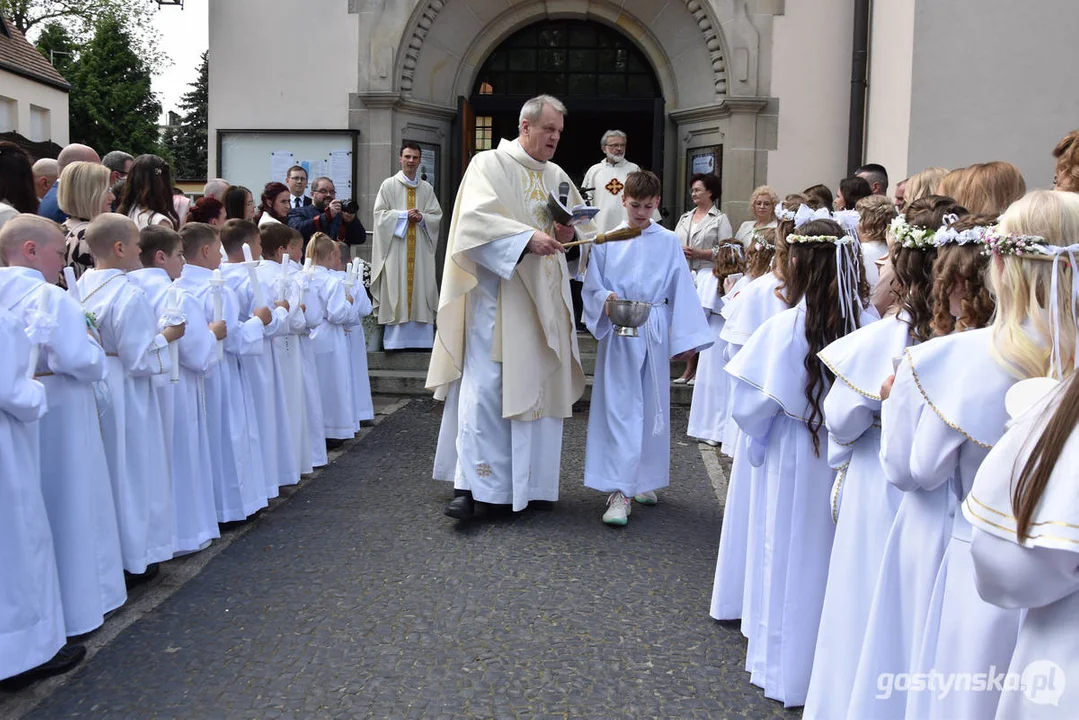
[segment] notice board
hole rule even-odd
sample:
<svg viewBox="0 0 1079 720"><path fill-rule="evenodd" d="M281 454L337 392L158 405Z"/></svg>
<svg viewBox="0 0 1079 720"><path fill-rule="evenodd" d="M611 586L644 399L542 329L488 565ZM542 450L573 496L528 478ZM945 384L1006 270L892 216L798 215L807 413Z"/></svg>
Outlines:
<svg viewBox="0 0 1079 720"><path fill-rule="evenodd" d="M223 129L217 131L217 175L236 185L243 185L251 191L257 202L265 185L272 181L284 182L289 166L302 165L308 172L309 186L319 175L333 179L337 198L342 200L353 198L357 177L356 163L359 132L354 130L253 130Z"/></svg>

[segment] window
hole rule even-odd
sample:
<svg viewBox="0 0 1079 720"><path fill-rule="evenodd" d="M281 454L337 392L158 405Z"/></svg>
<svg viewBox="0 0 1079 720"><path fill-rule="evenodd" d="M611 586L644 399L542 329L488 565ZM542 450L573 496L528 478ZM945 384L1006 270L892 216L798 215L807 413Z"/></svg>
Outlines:
<svg viewBox="0 0 1079 720"><path fill-rule="evenodd" d="M30 104L30 129L29 140L36 142L43 142L51 139L51 110Z"/></svg>
<svg viewBox="0 0 1079 720"><path fill-rule="evenodd" d="M17 121L17 106L15 100L4 96L0 96L0 132L12 132L18 130Z"/></svg>
<svg viewBox="0 0 1079 720"><path fill-rule="evenodd" d="M488 57L477 76L474 95L531 95L547 93L560 97L590 97L653 98L658 96L658 86L649 62L631 41L615 30L599 23L584 21L546 21L526 27L508 38Z"/></svg>
<svg viewBox="0 0 1079 720"><path fill-rule="evenodd" d="M492 116L477 116L475 128L475 151L488 150L492 148L493 136L493 120Z"/></svg>

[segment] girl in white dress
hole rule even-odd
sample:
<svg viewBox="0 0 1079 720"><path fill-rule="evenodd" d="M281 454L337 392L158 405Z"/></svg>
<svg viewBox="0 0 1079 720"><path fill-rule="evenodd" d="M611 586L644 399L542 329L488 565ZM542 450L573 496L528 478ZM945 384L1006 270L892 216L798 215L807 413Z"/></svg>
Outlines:
<svg viewBox="0 0 1079 720"><path fill-rule="evenodd" d="M876 318L864 312L869 300L857 243L833 220L812 220L785 238L790 250L787 291L795 305L768 320L726 367L735 380L733 418L749 439L744 451L761 472L757 481L765 487L763 571L750 580L759 585L764 603L751 640L764 646L764 695L794 707L805 703L834 530L826 505L833 472L828 464L822 402L833 376L815 355L828 344Z"/></svg>
<svg viewBox="0 0 1079 720"><path fill-rule="evenodd" d="M762 583L753 581L761 574L764 537L764 483L755 481L761 470L751 464L745 447L747 439L730 418L733 410L733 394L729 389L722 451L734 459L729 478L710 611L710 615L717 620L741 619L741 633L750 640L745 668L757 684L764 684L764 644L754 642L754 637L763 637L763 627L758 633L754 631L763 599L760 594ZM720 337L725 343L728 363L766 320L789 307L781 288L788 255L784 237L794 230L793 212L805 199L803 195L787 197L783 210L791 212L790 218L780 222L773 237L774 246L751 252L750 273L764 271L737 292L721 313L727 319ZM771 262L764 264L763 260L770 256ZM735 381L729 377L731 388Z"/></svg>
<svg viewBox="0 0 1079 720"><path fill-rule="evenodd" d="M831 510L836 532L829 566L828 581L814 659L814 668L804 714L808 718L844 717L848 704L885 544L903 493L884 479L879 460L881 385L894 372L893 361L910 345L929 340L933 332L933 272L938 250L932 242L895 244L891 255L897 293L903 300L901 311L860 329L826 347L818 356L838 379L824 400L824 412L829 433L829 463L838 470L831 498ZM937 227L955 203L940 197L933 201L918 201L909 215L917 225ZM873 223L870 235L882 235L888 226L882 219L897 215L889 201L882 208L865 213L862 224Z"/></svg>
<svg viewBox="0 0 1079 720"><path fill-rule="evenodd" d="M173 184L169 165L163 158L150 154L144 154L135 158L125 182L117 212L130 217L140 229L152 225L163 225L174 230L180 228L181 222L176 212L172 199Z"/></svg>
<svg viewBox="0 0 1079 720"><path fill-rule="evenodd" d="M723 370L726 362L725 343L719 338L724 322L720 312L725 298L745 273L746 263L742 246L736 242L720 245L712 272L701 279L697 287L697 292L714 337L714 344L699 354L696 382L694 386L688 422L687 435L704 441L711 446L718 446L722 439L727 406L729 377Z"/></svg>
<svg viewBox="0 0 1079 720"><path fill-rule="evenodd" d="M884 408L883 464L889 477L922 489L947 488L949 503L957 506L966 497L979 465L1003 433L1007 419L1004 396L1016 381L1030 377L1064 377L1072 372L1076 335L1070 272L1066 268L1072 258L1060 250L1079 235L1079 196L1038 190L1013 204L1002 216L997 231L986 238L993 255L990 278L999 303L991 329L956 334L909 349ZM1018 632L1019 613L986 604L976 593L970 548L971 526L953 507L950 535L928 604L922 637L912 656L915 672L979 673L1009 665ZM999 692L990 690L909 693L906 704L907 717L990 717L996 710ZM966 372L956 373L956 363L962 363Z"/></svg>
<svg viewBox="0 0 1079 720"><path fill-rule="evenodd" d="M1071 379L1018 417L986 458L964 503L963 513L974 528L971 547L978 592L984 600L1005 608L1027 608L1008 673L1029 683L1025 690L1002 693L996 716L999 720L1020 720L1038 718L1062 720L1073 716L1079 703L1079 639L1075 620L1079 615L1079 510L1075 470L1079 465L1079 382L1073 372Z"/></svg>

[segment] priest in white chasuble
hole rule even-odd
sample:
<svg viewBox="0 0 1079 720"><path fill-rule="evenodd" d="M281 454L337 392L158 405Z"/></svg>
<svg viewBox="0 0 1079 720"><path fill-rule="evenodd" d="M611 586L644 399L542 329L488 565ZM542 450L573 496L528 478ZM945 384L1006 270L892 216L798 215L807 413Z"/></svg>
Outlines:
<svg viewBox="0 0 1079 720"><path fill-rule="evenodd" d="M405 140L402 145L400 159L401 171L384 181L380 187L374 206L375 222L370 291L374 299L379 324L384 325L384 345L385 349L431 348L434 340L434 323L438 300L435 270L435 261L442 211L432 186L418 175L421 158L420 146L416 142Z"/></svg>
<svg viewBox="0 0 1079 720"><path fill-rule="evenodd" d="M446 402L435 460L434 478L453 482L457 495L444 511L459 520L471 520L478 504L511 505L518 512L531 501L555 501L558 493L563 419L571 416L573 403L582 395L585 384L574 326L568 280L577 269L562 244L574 238L574 228L555 223L547 207L548 194L566 192L571 206L582 199L564 171L551 161L563 130L564 105L554 97L540 96L527 101L520 112L519 138L474 156L465 174L454 206L437 317L437 334L426 386Z"/></svg>

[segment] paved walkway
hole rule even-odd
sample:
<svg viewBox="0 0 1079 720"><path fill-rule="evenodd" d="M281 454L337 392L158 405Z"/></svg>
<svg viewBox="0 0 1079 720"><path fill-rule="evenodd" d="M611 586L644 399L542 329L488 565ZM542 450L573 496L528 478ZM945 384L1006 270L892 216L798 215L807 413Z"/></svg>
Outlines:
<svg viewBox="0 0 1079 720"><path fill-rule="evenodd" d="M720 523L720 510L696 444L684 442L685 413L675 409L671 487L654 509L636 506L626 529L605 528L599 520L605 498L581 487L586 416L577 416L565 426L562 498L553 511L529 511L513 519L461 528L440 513L450 488L429 479L441 405L416 399L393 414L285 502L254 520L195 575L108 643L71 676L51 689L28 718L163 718L616 718L796 717L750 685L742 667L746 644L734 624L716 624L707 615ZM176 562L163 569L166 586Z"/></svg>

